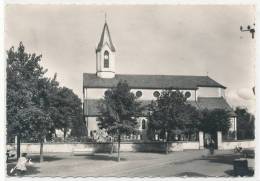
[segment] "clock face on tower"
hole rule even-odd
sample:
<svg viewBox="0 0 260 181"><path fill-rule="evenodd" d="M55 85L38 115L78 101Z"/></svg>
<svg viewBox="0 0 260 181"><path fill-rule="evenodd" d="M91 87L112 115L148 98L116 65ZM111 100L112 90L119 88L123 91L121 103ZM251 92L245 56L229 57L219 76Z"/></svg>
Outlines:
<svg viewBox="0 0 260 181"><path fill-rule="evenodd" d="M104 58L107 59L109 58L108 55L105 55Z"/></svg>

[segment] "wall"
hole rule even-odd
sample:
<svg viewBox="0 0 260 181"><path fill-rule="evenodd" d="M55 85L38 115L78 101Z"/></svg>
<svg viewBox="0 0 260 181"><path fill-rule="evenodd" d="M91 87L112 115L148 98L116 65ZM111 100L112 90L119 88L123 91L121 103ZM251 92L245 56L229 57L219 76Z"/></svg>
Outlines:
<svg viewBox="0 0 260 181"><path fill-rule="evenodd" d="M87 97L87 99L98 99L103 97L105 92L108 89L102 88L87 88L89 89L85 89L86 93L85 98ZM138 91L140 91L142 92L142 96L138 99L141 100L153 100L157 99L153 96L154 91L159 91L161 93L162 90L160 89L131 89L131 93L132 91L134 94ZM188 91L192 94L191 95L187 100L194 101L195 99L195 90L180 90L184 93L183 94Z"/></svg>
<svg viewBox="0 0 260 181"><path fill-rule="evenodd" d="M197 91L197 92L196 96L199 97L219 97L224 96L222 97L226 96L224 94L224 89L220 88L210 87L199 87Z"/></svg>
<svg viewBox="0 0 260 181"><path fill-rule="evenodd" d="M85 119L87 123L87 125L86 125L88 129L88 136L90 136L90 131L94 131L99 129L97 119L97 117L85 117ZM138 122L138 130L142 132L146 132L148 126L147 119L146 117L139 117L137 118ZM142 129L142 122L143 118L145 121L145 130Z"/></svg>
<svg viewBox="0 0 260 181"><path fill-rule="evenodd" d="M94 149L96 153L97 152L110 152L111 148L111 143L88 143L84 144L80 143L45 143L43 147L44 154L45 153L71 153L76 149L90 149L88 150ZM121 151L130 152L164 152L165 147L165 143L161 142L139 142L141 143L135 142L137 143L129 142L124 142L120 144ZM169 151L180 151L192 149L199 149L199 142L185 142L179 141L181 142L177 142L169 143ZM40 149L40 145L36 143L22 143L21 146L21 152L32 153L39 153ZM116 150L117 144L116 142L114 145L115 149L113 150Z"/></svg>
<svg viewBox="0 0 260 181"><path fill-rule="evenodd" d="M237 140L227 141L223 141L222 136L222 134L219 130L217 133L217 137L218 149L221 150L228 150L233 149L237 146L244 148L254 148L256 147L256 143L255 140Z"/></svg>
<svg viewBox="0 0 260 181"><path fill-rule="evenodd" d="M233 149L237 146L239 146L243 148L255 148L256 144L255 146L255 140L238 140L234 141L226 141L222 142L220 149L222 150L226 150Z"/></svg>

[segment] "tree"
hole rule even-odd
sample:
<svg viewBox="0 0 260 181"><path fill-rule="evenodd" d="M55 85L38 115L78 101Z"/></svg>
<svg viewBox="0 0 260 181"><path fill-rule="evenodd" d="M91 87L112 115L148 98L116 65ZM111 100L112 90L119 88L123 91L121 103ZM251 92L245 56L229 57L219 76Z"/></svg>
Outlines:
<svg viewBox="0 0 260 181"><path fill-rule="evenodd" d="M238 139L254 139L255 137L255 124L254 126L255 119L254 115L248 112L246 108L236 107L235 114L236 112L237 118L237 135Z"/></svg>
<svg viewBox="0 0 260 181"><path fill-rule="evenodd" d="M17 137L17 156L20 157L20 139L32 140L32 139L40 142L40 161L43 161L43 144L46 136L54 132L56 128L62 127L65 131L69 128L74 128L74 133L78 129L77 126L83 127L81 100L69 89L64 87L60 89L59 84L56 80L57 74L52 79L44 77L44 75L47 71L39 64L41 60L41 55L31 54L26 53L23 45L21 42L16 52L12 46L7 52L7 139L16 135ZM62 119L58 119L58 114Z"/></svg>
<svg viewBox="0 0 260 181"><path fill-rule="evenodd" d="M227 133L231 125L230 124L230 115L229 111L222 109L215 109L211 110L205 109L201 111L202 115L200 121L200 130L201 130L205 133L206 133L210 134L215 143L217 142L217 138L216 135L217 131L220 131L225 134L226 133Z"/></svg>
<svg viewBox="0 0 260 181"><path fill-rule="evenodd" d="M99 108L101 115L98 119L99 122L98 125L100 129L105 129L109 135L116 135L118 142L118 161L120 161L120 146L121 138L122 134L127 134L136 133L138 124L137 119L141 114L141 109L140 102L137 101L137 97L132 93L131 94L130 89L126 81L120 81L115 88L109 89L106 92L104 98L100 100L100 104Z"/></svg>
<svg viewBox="0 0 260 181"><path fill-rule="evenodd" d="M23 119L26 117L25 114L27 112L34 106L33 97L35 97L37 93L37 88L38 80L43 77L43 76L46 71L41 67L39 63L41 59L41 55L37 56L36 54L29 54L25 52L25 49L22 43L20 43L18 48L15 52L14 47L11 47L7 52L7 106L7 138L17 135L17 157L20 158L20 139L30 136L30 124L29 119Z"/></svg>
<svg viewBox="0 0 260 181"><path fill-rule="evenodd" d="M71 134L78 137L84 136L86 132L85 125L83 120L82 111L82 106L81 101L77 95L73 93L74 92L70 89L65 87L59 87L55 93L52 97L50 101L51 111L51 118L55 120L54 125L55 129L60 129L63 131L63 135L64 139L64 141L69 130L71 130Z"/></svg>
<svg viewBox="0 0 260 181"><path fill-rule="evenodd" d="M151 103L150 108L149 122L148 123L149 132L154 134L157 133L164 137L166 145L165 150L168 154L168 145L167 140L168 142L170 135L185 129L193 130L192 124L197 121L198 113L195 107L193 107L187 102L187 98L179 90L175 91L169 89L168 90L164 90L161 94L156 100Z"/></svg>

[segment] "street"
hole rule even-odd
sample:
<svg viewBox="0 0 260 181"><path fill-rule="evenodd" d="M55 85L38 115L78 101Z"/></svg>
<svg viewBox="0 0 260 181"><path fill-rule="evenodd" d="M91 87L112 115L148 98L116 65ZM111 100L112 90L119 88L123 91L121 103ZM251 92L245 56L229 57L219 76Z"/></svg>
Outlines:
<svg viewBox="0 0 260 181"><path fill-rule="evenodd" d="M36 155L29 155L32 159L34 163L32 166L29 166L26 176L59 176L63 177L70 176L114 176L118 177L122 176L133 177L141 177L145 176L154 177L165 177L182 176L203 177L212 176L210 177L221 176L225 177L229 176L233 176L233 160L240 157L240 154L235 154L231 151L219 151L217 150L213 156L207 156L206 150L191 150L193 151L173 152L166 155L162 153L147 153L121 152L121 162L117 162L116 159L117 154L96 154L93 156L75 156L67 154L57 154L45 155L45 160L42 164L38 162L40 156ZM254 159L248 159L248 163L249 167L254 168ZM12 162L7 164L8 172L16 163Z"/></svg>

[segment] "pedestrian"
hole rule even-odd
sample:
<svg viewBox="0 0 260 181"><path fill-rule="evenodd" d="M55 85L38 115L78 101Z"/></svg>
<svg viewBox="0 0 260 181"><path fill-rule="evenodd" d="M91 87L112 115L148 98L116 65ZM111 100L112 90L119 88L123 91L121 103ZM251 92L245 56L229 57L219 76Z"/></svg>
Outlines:
<svg viewBox="0 0 260 181"><path fill-rule="evenodd" d="M211 139L209 146L210 154L211 155L215 154L214 153L214 149L215 145L213 140Z"/></svg>
<svg viewBox="0 0 260 181"><path fill-rule="evenodd" d="M16 174L15 175L23 176L26 172L27 171L27 167L26 166L30 164L32 164L31 159L28 159L27 157L27 153L22 153L22 155L18 160L16 166L12 169L11 169L10 173L11 173L15 170L16 170Z"/></svg>

